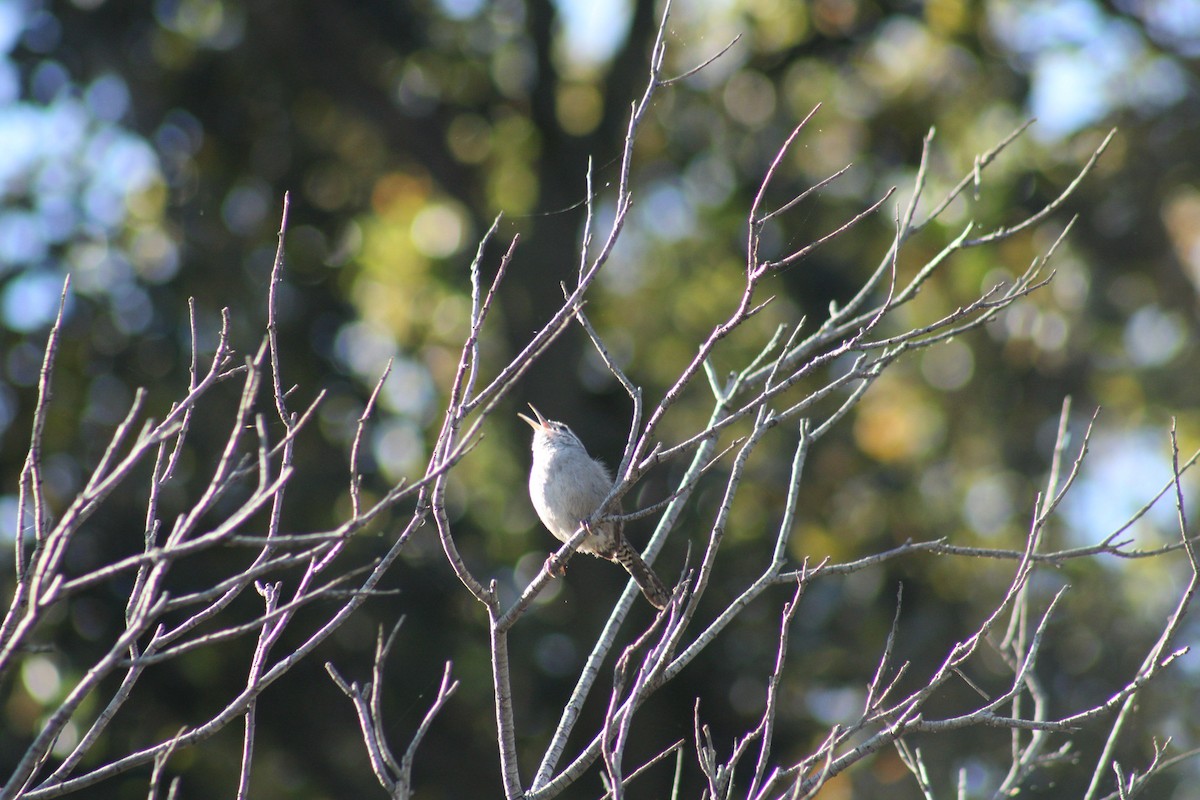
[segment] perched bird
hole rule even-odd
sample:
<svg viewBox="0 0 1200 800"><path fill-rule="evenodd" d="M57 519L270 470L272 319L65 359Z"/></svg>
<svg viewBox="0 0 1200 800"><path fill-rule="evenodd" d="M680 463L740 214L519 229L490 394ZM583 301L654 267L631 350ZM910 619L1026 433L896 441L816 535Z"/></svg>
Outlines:
<svg viewBox="0 0 1200 800"><path fill-rule="evenodd" d="M613 487L613 481L604 464L590 456L578 437L564 423L547 419L530 404L536 419L517 414L534 429L532 445L532 467L529 479L530 498L541 521L560 541L566 543L597 509ZM670 596L662 582L625 538L621 521L607 520L590 527L577 549L620 564L631 575L648 601L660 610L666 607Z"/></svg>

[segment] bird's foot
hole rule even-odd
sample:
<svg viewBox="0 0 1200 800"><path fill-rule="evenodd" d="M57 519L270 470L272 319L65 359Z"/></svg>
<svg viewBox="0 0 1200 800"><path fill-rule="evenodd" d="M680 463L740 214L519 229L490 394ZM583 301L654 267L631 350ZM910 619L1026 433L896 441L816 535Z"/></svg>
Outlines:
<svg viewBox="0 0 1200 800"><path fill-rule="evenodd" d="M545 561L544 568L549 575L553 577L564 577L566 573L566 560L558 558L556 553L551 553Z"/></svg>

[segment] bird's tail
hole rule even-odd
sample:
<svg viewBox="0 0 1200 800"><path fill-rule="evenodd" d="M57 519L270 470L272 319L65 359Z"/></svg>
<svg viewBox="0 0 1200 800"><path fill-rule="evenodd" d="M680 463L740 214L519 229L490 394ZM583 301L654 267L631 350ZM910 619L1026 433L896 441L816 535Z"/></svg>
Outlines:
<svg viewBox="0 0 1200 800"><path fill-rule="evenodd" d="M663 583L635 549L621 536L621 541L611 559L625 568L637 584L645 597L653 606L660 610L664 609L670 600L670 595Z"/></svg>

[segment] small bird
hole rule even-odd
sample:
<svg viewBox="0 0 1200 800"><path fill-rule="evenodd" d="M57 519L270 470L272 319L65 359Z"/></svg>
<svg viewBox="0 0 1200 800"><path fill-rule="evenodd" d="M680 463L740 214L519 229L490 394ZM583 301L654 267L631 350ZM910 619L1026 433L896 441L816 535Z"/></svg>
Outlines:
<svg viewBox="0 0 1200 800"><path fill-rule="evenodd" d="M530 497L541 521L560 541L567 542L597 509L613 487L613 481L604 464L590 456L578 437L564 423L547 419L530 404L536 419L517 414L534 429L532 445L533 462L529 480ZM624 537L621 521L607 520L591 527L579 546L579 550L620 564L630 574L648 601L660 610L666 607L670 596L662 582Z"/></svg>

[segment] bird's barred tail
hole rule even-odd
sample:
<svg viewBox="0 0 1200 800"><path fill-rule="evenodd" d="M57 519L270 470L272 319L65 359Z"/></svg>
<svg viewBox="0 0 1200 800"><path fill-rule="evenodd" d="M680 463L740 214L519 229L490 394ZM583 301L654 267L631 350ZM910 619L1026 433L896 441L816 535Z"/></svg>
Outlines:
<svg viewBox="0 0 1200 800"><path fill-rule="evenodd" d="M652 605L661 610L665 608L670 599L670 595L665 586L651 568L645 562L637 551L623 538L611 559L623 566L636 582L644 596Z"/></svg>

